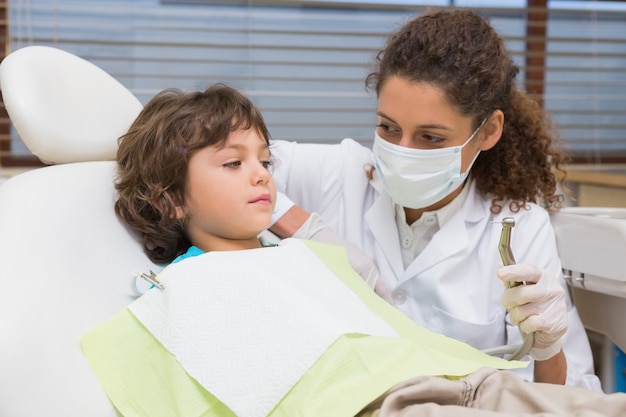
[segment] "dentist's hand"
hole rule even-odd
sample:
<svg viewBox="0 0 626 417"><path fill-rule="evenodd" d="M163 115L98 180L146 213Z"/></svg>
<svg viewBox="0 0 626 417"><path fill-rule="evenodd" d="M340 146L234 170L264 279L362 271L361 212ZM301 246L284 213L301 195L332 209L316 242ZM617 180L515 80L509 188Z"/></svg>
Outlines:
<svg viewBox="0 0 626 417"><path fill-rule="evenodd" d="M379 271L371 259L366 256L364 252L357 247L340 236L333 230L328 227L317 213L312 213L309 218L293 236L297 238L309 239L320 242L344 247L347 253L348 259L352 267L370 287L375 288L379 277Z"/></svg>
<svg viewBox="0 0 626 417"><path fill-rule="evenodd" d="M498 278L504 282L509 281L523 281L527 285L521 285L511 288L506 288L501 298L501 304L509 310L511 322L519 327L524 334L534 332L534 343L530 353L531 357L539 361L547 360L561 351L562 337L568 328L568 315L564 291L552 273L527 264L517 264L500 267L497 272Z"/></svg>
<svg viewBox="0 0 626 417"><path fill-rule="evenodd" d="M277 199L272 219L272 225L269 230L280 238L292 237L312 240L344 247L347 253L348 259L352 267L370 287L375 288L380 295L386 294L379 279L379 271L373 262L363 251L340 236L326 225L317 213L310 214L295 204L283 193L277 191Z"/></svg>

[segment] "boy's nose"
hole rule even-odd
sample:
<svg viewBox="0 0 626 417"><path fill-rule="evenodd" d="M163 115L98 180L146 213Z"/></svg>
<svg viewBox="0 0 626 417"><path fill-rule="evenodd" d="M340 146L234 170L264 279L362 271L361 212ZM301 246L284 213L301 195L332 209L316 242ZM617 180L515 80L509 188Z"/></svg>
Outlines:
<svg viewBox="0 0 626 417"><path fill-rule="evenodd" d="M259 164L258 168L255 172L254 175L254 179L256 183L264 183L268 182L271 176L271 174L266 167L265 167L261 164Z"/></svg>

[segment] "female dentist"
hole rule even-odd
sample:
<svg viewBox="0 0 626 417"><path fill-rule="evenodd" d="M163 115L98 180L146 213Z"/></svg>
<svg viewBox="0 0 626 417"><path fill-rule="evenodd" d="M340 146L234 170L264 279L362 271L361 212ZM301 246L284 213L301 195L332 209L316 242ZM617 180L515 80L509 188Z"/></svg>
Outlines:
<svg viewBox="0 0 626 417"><path fill-rule="evenodd" d="M548 211L558 210L561 201L553 169L560 170L566 156L554 145L546 115L538 105L514 85L518 71L497 32L481 17L467 10L448 10L422 14L391 35L377 56L375 68L365 82L378 96L377 122L372 152L349 138L334 146L275 141L271 148L277 162L274 174L278 189L289 197L278 203L272 232L282 237L292 236L325 240L325 224L373 259L380 272L376 286L377 292L420 325L483 349L522 343L522 334L534 333L535 339L530 354L531 365L520 373L525 380L571 385L600 390L586 333L567 292ZM510 245L519 265L502 266L498 245L504 217L515 218ZM522 281L525 285L508 288L506 281Z"/></svg>

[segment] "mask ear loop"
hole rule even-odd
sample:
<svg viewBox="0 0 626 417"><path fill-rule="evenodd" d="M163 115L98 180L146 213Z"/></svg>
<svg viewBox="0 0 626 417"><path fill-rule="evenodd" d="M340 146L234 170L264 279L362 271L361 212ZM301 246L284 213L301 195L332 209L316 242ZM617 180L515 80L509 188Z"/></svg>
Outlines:
<svg viewBox="0 0 626 417"><path fill-rule="evenodd" d="M476 135L484 125L486 122L488 118L489 117L485 117L479 125L469 137L460 147L461 148L462 148L468 144Z"/></svg>
<svg viewBox="0 0 626 417"><path fill-rule="evenodd" d="M469 165L466 171L460 175L469 175L469 173L473 165L477 159L481 151L480 148L475 155L473 159Z"/></svg>
<svg viewBox="0 0 626 417"><path fill-rule="evenodd" d="M460 150L461 149L467 145L476 135L484 125L489 117L485 117L478 127L477 128L470 136L463 145L460 146ZM459 175L469 175L471 168L477 159L481 151L479 148L473 159L469 165L465 172L464 172Z"/></svg>

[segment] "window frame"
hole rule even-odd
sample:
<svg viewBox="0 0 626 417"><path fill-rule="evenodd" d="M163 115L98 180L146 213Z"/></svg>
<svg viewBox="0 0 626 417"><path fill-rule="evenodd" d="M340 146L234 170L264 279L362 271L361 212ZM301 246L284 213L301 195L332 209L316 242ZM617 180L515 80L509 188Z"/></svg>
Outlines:
<svg viewBox="0 0 626 417"><path fill-rule="evenodd" d="M545 96L546 78L547 36L547 21L549 14L555 10L548 8L548 0L528 0L526 8L527 12L524 57L524 78L520 80L524 87L537 101L543 105ZM2 104L0 116L1 120L0 145L0 167L33 167L45 165L35 155L17 155L12 148L11 133L12 128L6 110ZM358 3L335 2L327 1L320 2L312 1L282 1L263 0L254 2L255 6L259 4L268 5L283 5L296 4L307 7L358 7ZM0 58L4 58L11 45L11 35L9 31L9 7L8 2L0 3L0 11L2 31L5 37L5 50L0 54ZM388 7L414 11L423 10L425 6L391 5L375 5L368 3L361 3L360 7ZM184 1L170 0L164 0L160 3L167 4L181 3L192 4L224 3L233 4L229 1L191 0ZM613 156L604 152L601 156L601 163L621 163L626 162L626 154ZM572 154L572 163L596 163L598 158L579 154ZM519 8L501 8L502 13L516 12ZM242 5L249 2L241 0ZM448 3L455 4L454 0ZM493 7L487 10L494 11Z"/></svg>

